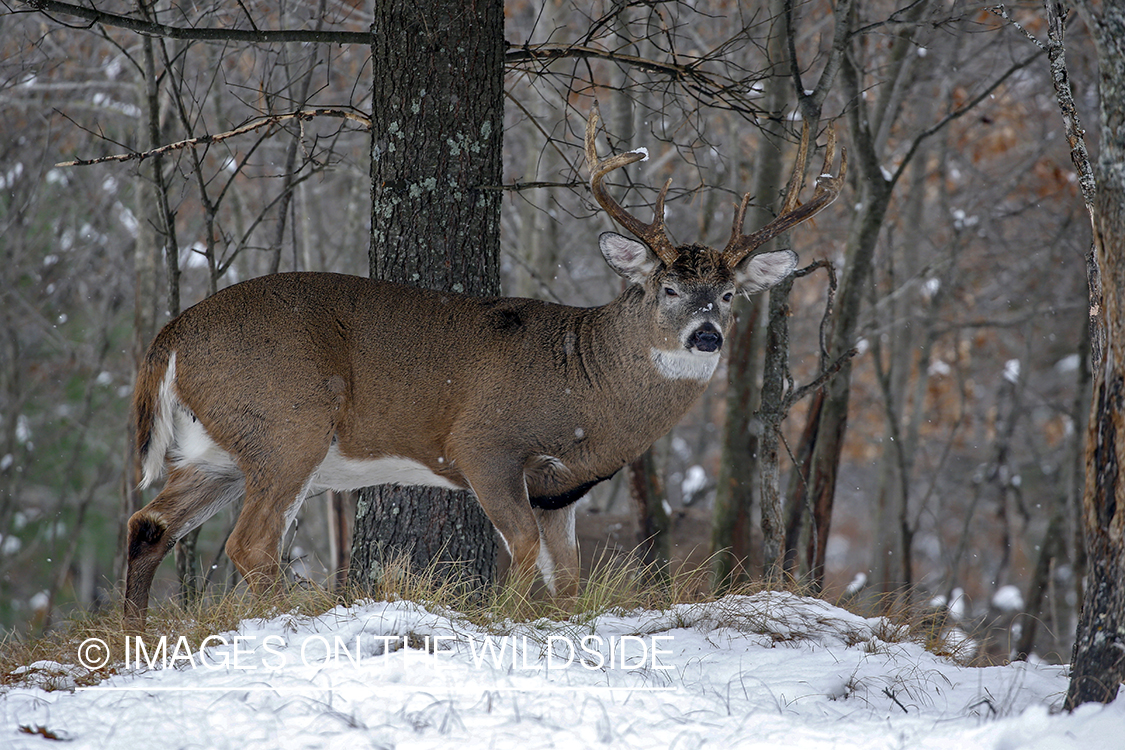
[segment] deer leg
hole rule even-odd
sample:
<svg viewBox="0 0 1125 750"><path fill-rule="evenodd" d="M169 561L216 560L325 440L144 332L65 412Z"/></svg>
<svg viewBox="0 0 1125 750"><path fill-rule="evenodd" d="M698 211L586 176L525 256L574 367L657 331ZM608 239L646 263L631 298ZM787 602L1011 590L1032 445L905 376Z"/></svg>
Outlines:
<svg viewBox="0 0 1125 750"><path fill-rule="evenodd" d="M255 594L262 593L280 582L283 537L308 494L314 474L328 453L335 429L333 402L315 387L311 386L286 395L294 401L291 414L283 420L274 418L259 426L251 422L225 423L221 428L230 443L241 446L239 451L231 451L246 478L243 506L225 546L227 556ZM290 370L285 377L296 378L299 373Z"/></svg>
<svg viewBox="0 0 1125 750"><path fill-rule="evenodd" d="M537 508L534 511L540 534L540 548L537 564L550 593L563 598L576 596L578 592L579 572L579 560L575 529L576 504L573 503L562 508L549 510Z"/></svg>
<svg viewBox="0 0 1125 750"><path fill-rule="evenodd" d="M283 537L308 493L309 475L293 477L291 472L288 478L274 474L271 481L247 482L246 495L241 513L226 544L227 555L253 591L260 594L278 583L281 577L280 563Z"/></svg>
<svg viewBox="0 0 1125 750"><path fill-rule="evenodd" d="M501 536L511 556L512 561L508 576L510 585L514 585L524 594L528 593L534 580L537 561L540 554L540 533L528 499L528 494L522 466L517 464L504 468L486 464L475 470L467 467L462 463L462 471L482 508Z"/></svg>
<svg viewBox="0 0 1125 750"><path fill-rule="evenodd" d="M237 473L210 472L195 466L187 465L171 468L166 486L154 500L131 516L128 526L127 568L124 610L126 629L143 631L151 585L157 568L175 542L197 527L242 493L242 476Z"/></svg>

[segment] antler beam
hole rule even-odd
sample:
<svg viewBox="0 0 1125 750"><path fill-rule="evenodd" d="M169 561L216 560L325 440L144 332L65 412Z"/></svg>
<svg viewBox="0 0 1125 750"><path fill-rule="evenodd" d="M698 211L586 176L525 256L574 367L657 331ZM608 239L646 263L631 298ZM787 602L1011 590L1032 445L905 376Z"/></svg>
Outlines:
<svg viewBox="0 0 1125 750"><path fill-rule="evenodd" d="M608 173L627 165L647 158L647 153L636 151L619 154L599 161L596 149L596 130L600 115L596 104L588 117L585 136L585 150L592 194L598 203L611 217L648 246L667 267L676 260L677 253L664 228L664 202L672 180L668 179L658 195L654 210L654 220L650 223L644 223L624 209L606 190L603 179Z"/></svg>
<svg viewBox="0 0 1125 750"><path fill-rule="evenodd" d="M801 205L799 199L810 139L809 122L805 121L799 150L788 185L786 196L781 213L773 220L757 231L748 235L742 233L743 220L750 197L748 192L741 202L734 219L731 238L723 252L723 259L731 268L764 243L801 223L810 219L833 202L839 194L846 174L847 164L847 149L841 146L841 162L838 176L833 176L830 171L835 160L836 141L834 128L829 128L824 161L821 172L817 178L814 195L808 203Z"/></svg>

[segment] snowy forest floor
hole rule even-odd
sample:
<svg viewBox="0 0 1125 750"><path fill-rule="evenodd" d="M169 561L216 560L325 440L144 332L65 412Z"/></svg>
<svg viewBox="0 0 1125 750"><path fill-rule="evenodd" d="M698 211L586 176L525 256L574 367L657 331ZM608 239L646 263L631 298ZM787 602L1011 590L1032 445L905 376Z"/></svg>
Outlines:
<svg viewBox="0 0 1125 750"><path fill-rule="evenodd" d="M904 637L902 627L882 618L862 618L824 602L786 592L766 591L655 611L610 612L593 618L473 625L457 613L409 601L361 602L314 617L284 615L243 621L236 631L212 634L203 649L152 634L118 645L86 642L72 664L45 660L24 667L23 682L0 692L0 747L47 747L62 739L68 747L257 748L528 748L537 747L694 748L1047 748L1125 748L1125 699L1109 705L1084 705L1070 715L1059 711L1067 686L1067 667L1023 662L982 668L961 666ZM89 665L108 657L118 673L90 687L81 687Z"/></svg>

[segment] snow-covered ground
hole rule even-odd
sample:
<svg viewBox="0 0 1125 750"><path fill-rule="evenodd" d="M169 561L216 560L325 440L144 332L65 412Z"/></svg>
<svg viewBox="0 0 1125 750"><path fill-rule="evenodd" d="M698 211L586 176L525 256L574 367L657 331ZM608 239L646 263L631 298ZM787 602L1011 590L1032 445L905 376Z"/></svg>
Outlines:
<svg viewBox="0 0 1125 750"><path fill-rule="evenodd" d="M51 734L70 748L519 748L904 748L1090 750L1125 748L1125 696L1109 706L1087 705L1071 714L1057 712L1067 686L1066 668L1023 663L982 669L962 667L894 638L887 622L860 618L820 601L784 593L770 592L655 612L605 615L584 624L545 622L509 627L499 636L410 602L358 604L311 619L286 616L244 623L237 633L216 634L202 653L149 635L143 641L142 664L89 689L12 688L0 696L0 747L55 747ZM81 658L94 663L105 657L99 643L87 641ZM42 678L63 666L39 662L35 672Z"/></svg>

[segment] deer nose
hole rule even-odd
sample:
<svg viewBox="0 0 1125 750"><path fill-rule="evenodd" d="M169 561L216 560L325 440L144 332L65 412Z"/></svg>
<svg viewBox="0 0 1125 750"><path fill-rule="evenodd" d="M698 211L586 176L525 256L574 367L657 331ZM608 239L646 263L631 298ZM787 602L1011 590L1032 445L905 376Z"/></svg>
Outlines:
<svg viewBox="0 0 1125 750"><path fill-rule="evenodd" d="M721 332L710 323L705 323L692 333L687 342L688 347L703 352L713 352L717 351L722 347L723 339Z"/></svg>

